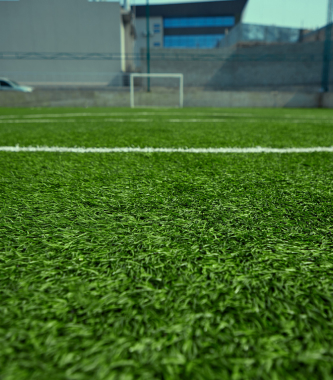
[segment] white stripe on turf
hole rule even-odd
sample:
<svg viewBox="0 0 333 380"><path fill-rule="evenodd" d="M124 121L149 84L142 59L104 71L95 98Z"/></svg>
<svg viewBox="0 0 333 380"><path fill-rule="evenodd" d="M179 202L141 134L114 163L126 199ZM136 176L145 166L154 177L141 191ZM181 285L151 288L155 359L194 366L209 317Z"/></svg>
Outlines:
<svg viewBox="0 0 333 380"><path fill-rule="evenodd" d="M86 119L82 120L72 119L63 119L59 120L45 119L28 119L6 120L0 120L0 123L4 124L17 123L19 124L24 123L74 123L72 122L80 123L103 122L110 122L108 121L117 122L151 122L154 120L150 119L117 119L114 118L110 119Z"/></svg>
<svg viewBox="0 0 333 380"><path fill-rule="evenodd" d="M109 118L107 119L84 119L80 120L74 119L21 119L12 120L14 119L6 120L0 120L0 124L5 124L16 123L20 124L33 123L74 123L72 122L81 123L104 122L116 122L120 123L141 122L153 122L153 119L136 119L132 118L124 119ZM198 122L204 123L211 122L209 123L228 122L226 121L233 122L238 120L220 119L162 119L161 122L182 123L200 123ZM255 120L251 120L247 119L246 122L255 122Z"/></svg>
<svg viewBox="0 0 333 380"><path fill-rule="evenodd" d="M141 122L146 123L151 122L155 122L158 120L150 119L136 119L132 118L124 119L111 118L105 119L93 119L92 118L79 120L77 119L17 119L13 120L13 119L0 120L0 124L24 124L28 123L32 124L37 123L43 124L44 123L88 123L106 122L127 123L132 123ZM224 119L162 119L158 122L173 123L229 123L240 122L236 119ZM333 120L312 120L282 119L272 119L271 122L290 124L317 123L333 123ZM242 123L246 123L267 122L264 120L250 118L242 119Z"/></svg>
<svg viewBox="0 0 333 380"><path fill-rule="evenodd" d="M49 147L45 146L29 147L22 147L18 146L0 146L0 151L7 152L41 152L86 153L303 153L326 152L333 153L333 147L319 147L297 148L285 148L255 147L239 148L235 147L217 148L160 148L144 147L146 148L120 147L109 148L103 147L99 148L95 147L88 148L80 147Z"/></svg>

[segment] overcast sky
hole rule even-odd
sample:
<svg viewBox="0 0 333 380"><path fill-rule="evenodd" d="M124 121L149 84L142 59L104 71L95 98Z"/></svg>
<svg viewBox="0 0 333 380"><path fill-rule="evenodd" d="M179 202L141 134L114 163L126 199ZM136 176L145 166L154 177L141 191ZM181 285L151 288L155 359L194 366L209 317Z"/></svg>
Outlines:
<svg viewBox="0 0 333 380"><path fill-rule="evenodd" d="M328 0L249 0L245 15L244 22L269 25L303 28L316 28L325 25ZM186 2L192 2L195 0L149 0L151 4L177 3ZM131 3L137 5L146 3L144 0L131 0Z"/></svg>

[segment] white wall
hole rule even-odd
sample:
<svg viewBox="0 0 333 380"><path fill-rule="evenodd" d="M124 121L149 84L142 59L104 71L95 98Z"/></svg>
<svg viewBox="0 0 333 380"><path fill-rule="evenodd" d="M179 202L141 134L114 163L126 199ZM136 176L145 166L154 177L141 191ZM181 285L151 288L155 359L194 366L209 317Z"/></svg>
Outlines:
<svg viewBox="0 0 333 380"><path fill-rule="evenodd" d="M120 53L121 49L120 22L121 24L120 7L119 2L89 2L85 0L22 0L18 1L0 1L0 52L69 53ZM19 72L41 73L47 79L47 72L55 76L59 73L72 73L74 79L77 73L119 73L121 69L121 61L117 60L108 61L78 60L39 60L0 60L0 73Z"/></svg>

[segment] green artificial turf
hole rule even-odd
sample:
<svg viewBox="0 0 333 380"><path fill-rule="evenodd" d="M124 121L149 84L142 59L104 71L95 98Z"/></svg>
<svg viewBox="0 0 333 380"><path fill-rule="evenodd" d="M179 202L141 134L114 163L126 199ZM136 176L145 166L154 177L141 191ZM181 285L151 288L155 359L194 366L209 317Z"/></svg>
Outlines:
<svg viewBox="0 0 333 380"><path fill-rule="evenodd" d="M16 118L7 120L12 123L5 124L6 119L2 119L0 113L0 145L55 145L59 146L112 147L144 146L157 147L225 147L234 146L238 147L263 146L282 148L291 147L333 146L333 119L331 110L264 110L246 109L234 110L200 109L166 110L88 109L44 109L16 110L6 109L1 112L3 117L10 115ZM41 117L40 115L78 114L87 113L97 116ZM207 122L186 122L186 119L199 119ZM43 119L56 121L54 123L46 122L30 123L32 121L42 121ZM132 121L137 119L152 120L148 123ZM184 122L169 123L169 119L184 120ZM111 119L126 119L127 123L114 121ZM24 118L24 115L38 115L38 117ZM221 120L221 123L209 122L210 119ZM31 121L27 123L18 123L19 120ZM149 115L141 114L146 112L154 114Z"/></svg>
<svg viewBox="0 0 333 380"><path fill-rule="evenodd" d="M333 153L293 154L126 154L12 153L0 152L0 380L154 380L332 379L333 373ZM86 122L88 118L78 117L75 123L0 124L0 145L197 147L224 146L329 146L333 144L333 123L329 123L332 113L324 110L214 110L236 114L223 123L188 123L191 113L208 110L185 110L177 117L184 118L184 123L167 123L168 116L154 116L153 123ZM130 110L7 110L0 110L0 116L68 112L128 112L128 118L138 117ZM254 113L254 122L236 115ZM288 123L287 115L301 123Z"/></svg>

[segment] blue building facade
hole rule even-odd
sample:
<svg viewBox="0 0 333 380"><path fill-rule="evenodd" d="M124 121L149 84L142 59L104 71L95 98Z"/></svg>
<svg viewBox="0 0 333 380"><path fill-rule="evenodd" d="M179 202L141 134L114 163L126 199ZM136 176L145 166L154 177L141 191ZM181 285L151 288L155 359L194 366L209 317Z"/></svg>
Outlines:
<svg viewBox="0 0 333 380"><path fill-rule="evenodd" d="M150 25L150 35L152 38L152 47L177 48L213 48L218 47L219 43L234 26L241 21L242 16L247 0L233 0L229 1L217 1L173 4L151 5L149 11L150 17L153 21L153 25ZM147 34L146 27L146 6L136 6L134 10L136 14L138 35L138 43L144 47Z"/></svg>

